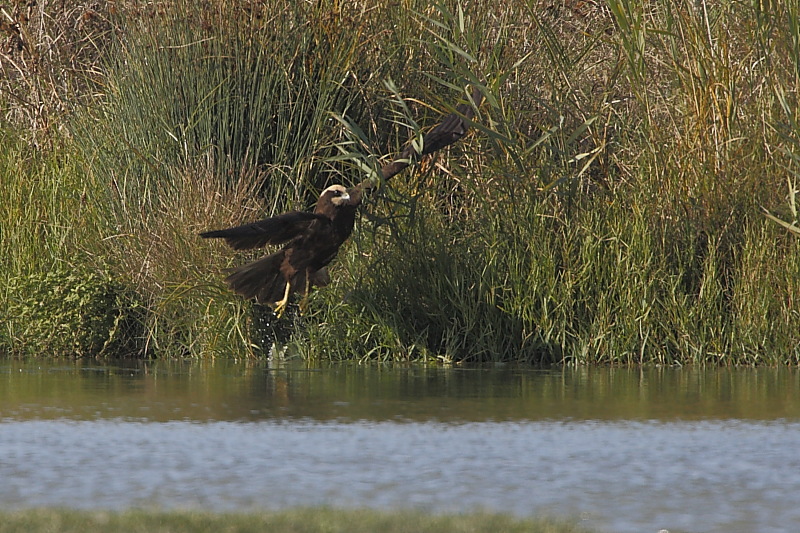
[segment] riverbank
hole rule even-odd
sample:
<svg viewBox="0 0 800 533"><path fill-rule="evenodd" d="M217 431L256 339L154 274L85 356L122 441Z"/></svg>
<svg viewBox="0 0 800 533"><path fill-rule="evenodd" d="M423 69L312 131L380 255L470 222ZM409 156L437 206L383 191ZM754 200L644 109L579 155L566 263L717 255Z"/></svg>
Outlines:
<svg viewBox="0 0 800 533"><path fill-rule="evenodd" d="M393 532L463 532L486 531L533 533L588 533L588 530L567 523L533 519L522 520L495 514L445 515L439 516L407 511L385 512L362 510L339 510L328 508L310 508L275 512L233 513L218 514L202 512L180 511L171 512L138 510L119 512L66 510L62 509L36 509L20 511L0 511L0 533L42 533L56 531L63 533L77 532L86 533L107 533L140 531L170 533L192 533L224 531L234 533L265 531L279 531L283 533L340 532L356 533Z"/></svg>

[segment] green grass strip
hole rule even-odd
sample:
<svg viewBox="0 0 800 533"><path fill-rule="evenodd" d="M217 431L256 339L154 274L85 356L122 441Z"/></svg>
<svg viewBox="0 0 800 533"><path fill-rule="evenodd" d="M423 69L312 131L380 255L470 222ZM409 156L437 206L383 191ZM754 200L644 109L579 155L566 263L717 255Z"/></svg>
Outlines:
<svg viewBox="0 0 800 533"><path fill-rule="evenodd" d="M546 519L520 519L498 514L433 515L414 511L383 512L370 510L341 510L326 508L306 508L275 512L251 513L214 513L183 511L170 512L135 510L120 512L84 511L45 508L19 511L0 511L0 533L24 532L29 533L43 532L82 533L145 532L149 533L206 532L220 533L277 531L285 533L323 532L327 533L346 532L351 533L379 531L383 533L402 532L445 532L452 533L486 531L540 533L588 532L574 524Z"/></svg>

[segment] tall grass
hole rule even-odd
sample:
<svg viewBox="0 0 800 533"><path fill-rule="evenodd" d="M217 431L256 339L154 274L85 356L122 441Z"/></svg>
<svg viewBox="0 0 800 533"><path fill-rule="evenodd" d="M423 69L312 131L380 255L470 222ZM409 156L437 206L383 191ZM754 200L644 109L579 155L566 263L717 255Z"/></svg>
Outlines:
<svg viewBox="0 0 800 533"><path fill-rule="evenodd" d="M0 324L0 338L5 349L17 353L64 355L78 352L97 353L107 350L130 353L131 345L127 329L129 314L107 272L86 266L88 249L98 243L97 221L100 216L96 207L87 201L87 188L79 177L78 164L59 148L45 153L36 150L15 128L0 129L0 188L5 192L0 207L0 261L4 266L0 274Z"/></svg>
<svg viewBox="0 0 800 533"><path fill-rule="evenodd" d="M497 99L501 122L522 125L515 108L524 107L539 119L538 131L515 130L504 142L505 155L491 171L471 172L470 161L427 182L441 187L424 209L414 210L424 231L412 233L411 245L399 239L366 270L357 270L349 298L319 320L324 329L309 328L298 344L306 356L331 357L358 353L380 358L437 357L446 361L488 361L507 358L537 362L703 364L798 362L798 243L767 224L756 205L779 203L787 166L793 166L793 150L775 150L796 134L796 127L787 130L779 103L780 87L795 87L796 77L786 63L764 64L797 36L787 33L766 43L758 37L764 32L791 32L776 14L753 16L752 8L738 3L724 8L680 1L651 11L640 3L610 2L608 10L576 15L574 33L553 30L554 23L533 4L528 14L543 34L542 50L528 49L539 60L519 67L508 77L515 87L531 88L544 79L547 105L518 93L513 103ZM459 194L445 203L469 206L467 220L441 215L441 189L456 181ZM516 33L514 41L532 43L534 39Z"/></svg>
<svg viewBox="0 0 800 533"><path fill-rule="evenodd" d="M616 0L605 3L469 2L354 3L343 11L337 2L298 3L275 0L259 7L233 0L220 3L126 4L109 16L103 42L93 42L83 100L92 102L38 137L52 140L48 153L33 153L22 144L4 143L0 172L11 194L0 205L7 276L24 277L64 260L110 276L140 321L140 352L152 355L252 355L273 330L262 327L263 313L224 290L219 271L249 258L195 238L197 232L312 204L319 189L333 182L358 183L366 160L397 151L403 142L463 101L467 85L480 86L485 98L468 137L387 183L364 204L365 216L332 267L333 284L314 293L309 313L279 327L291 331L290 352L310 358L478 362L510 360L538 363L663 364L796 364L800 355L800 242L795 236L798 172L797 61L800 40L797 7L791 2L721 4L680 0L657 4ZM33 124L18 100L5 98L7 139ZM17 345L26 342L24 332L12 324L5 333ZM20 165L43 186L20 179ZM5 299L26 299L6 288Z"/></svg>
<svg viewBox="0 0 800 533"><path fill-rule="evenodd" d="M310 6L283 4L268 21L265 13L244 12L236 2L216 10L188 2L128 22L129 30L107 62L108 74L103 103L91 109L76 125L77 140L88 162L87 169L106 208L105 231L113 263L147 301L147 345L157 353L191 354L225 352L247 353L251 347L244 306L221 289L217 281L223 268L230 266L231 254L198 239L200 230L243 222L292 208L308 208L318 191L329 183L333 169L325 168L322 153L331 142L331 112L352 111L355 104L347 85L354 83L355 40L342 40L343 27L330 20L314 20L323 15ZM300 42L281 37L295 33ZM323 46L329 53L317 52Z"/></svg>

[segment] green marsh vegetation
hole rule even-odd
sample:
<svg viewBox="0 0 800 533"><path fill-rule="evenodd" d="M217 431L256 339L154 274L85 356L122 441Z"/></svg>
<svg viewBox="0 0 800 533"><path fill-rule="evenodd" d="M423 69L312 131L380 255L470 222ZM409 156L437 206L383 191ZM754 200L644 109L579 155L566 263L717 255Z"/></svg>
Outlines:
<svg viewBox="0 0 800 533"><path fill-rule="evenodd" d="M197 238L197 232L312 205L318 191L331 182L358 183L378 155L398 153L405 142L468 98L469 86L479 85L485 97L468 137L385 184L367 202L355 233L332 266L333 284L313 294L309 312L277 326L290 352L310 359L451 362L508 361L587 364L797 364L800 360L800 249L797 202L800 181L800 129L797 112L800 66L800 9L793 1L708 3L702 1L566 3L512 1L499 8L491 1L312 2L119 2L96 11L44 0L34 6L15 1L3 7L0 84L0 232L0 343L7 352L37 355L260 356L271 330L263 311L225 291L220 271L249 258Z"/></svg>
<svg viewBox="0 0 800 533"><path fill-rule="evenodd" d="M412 531L427 532L455 532L492 531L538 533L589 533L586 529L567 523L547 520L527 519L514 519L506 516L486 514L435 516L409 511L383 512L363 510L336 510L324 508L311 508L267 513L215 514L196 512L153 512L138 510L117 513L45 509L5 512L0 512L0 533L31 533L55 531L66 533L153 531L178 533L183 532L248 532L279 531L289 533L334 532L372 532L377 531L398 532Z"/></svg>

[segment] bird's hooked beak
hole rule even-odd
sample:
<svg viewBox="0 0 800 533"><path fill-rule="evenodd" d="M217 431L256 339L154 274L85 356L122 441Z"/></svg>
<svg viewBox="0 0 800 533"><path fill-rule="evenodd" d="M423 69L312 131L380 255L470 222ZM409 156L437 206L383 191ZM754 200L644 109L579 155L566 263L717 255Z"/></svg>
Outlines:
<svg viewBox="0 0 800 533"><path fill-rule="evenodd" d="M343 205L344 204L350 200L350 196L348 192L342 192L341 195L332 199L332 203L337 206Z"/></svg>

